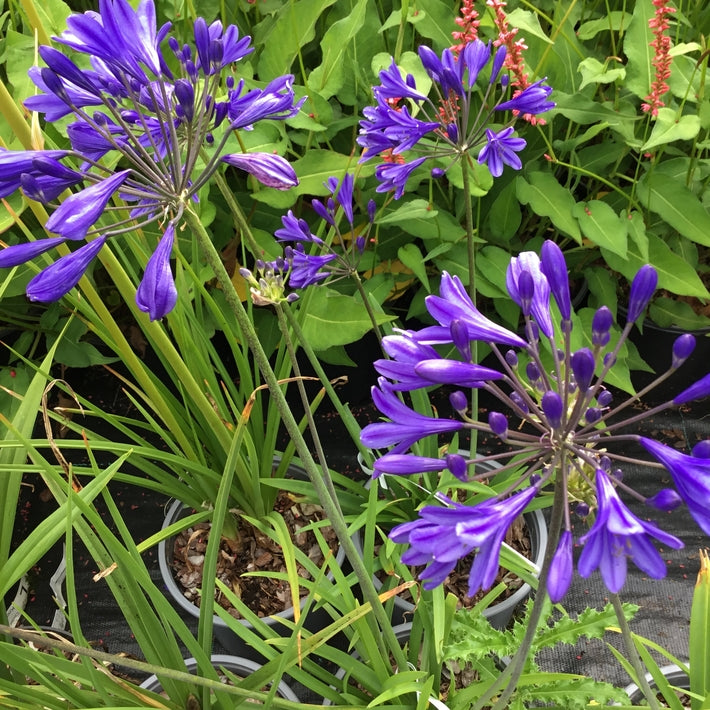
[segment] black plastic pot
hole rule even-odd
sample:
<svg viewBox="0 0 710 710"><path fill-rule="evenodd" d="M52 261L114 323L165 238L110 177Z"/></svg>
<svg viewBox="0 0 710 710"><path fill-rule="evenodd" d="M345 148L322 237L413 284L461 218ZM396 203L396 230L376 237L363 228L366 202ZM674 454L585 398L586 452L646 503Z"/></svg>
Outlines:
<svg viewBox="0 0 710 710"><path fill-rule="evenodd" d="M229 655L213 654L211 658L212 664L216 669L223 668L242 678L247 676L261 668L260 664L249 659ZM298 698L290 687L282 680L277 687L277 693L282 699L299 702ZM162 692L162 686L157 676L153 675L142 682L140 687L157 693ZM187 658L185 662L185 669L193 675L197 673L198 667L197 661L193 658Z"/></svg>

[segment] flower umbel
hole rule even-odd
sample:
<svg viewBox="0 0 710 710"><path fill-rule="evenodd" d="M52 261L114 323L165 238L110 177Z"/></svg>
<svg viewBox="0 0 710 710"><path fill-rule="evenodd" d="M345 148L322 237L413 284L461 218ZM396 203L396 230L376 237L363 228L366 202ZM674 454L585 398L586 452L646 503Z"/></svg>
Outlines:
<svg viewBox="0 0 710 710"><path fill-rule="evenodd" d="M249 37L241 37L236 26L223 27L219 20L209 25L200 17L194 23L194 47L179 44L175 37L168 37L169 23L157 29L153 0L143 0L135 11L126 0L107 0L99 5L101 11L70 15L67 30L55 40L76 53L88 55L91 70L82 69L60 51L45 45L38 50L46 66L31 68L30 75L40 92L24 101L27 109L41 113L49 123L70 115L74 120L66 127L72 150L0 152L0 197L21 188L29 198L48 204L69 187L83 186L52 212L45 229L59 236L30 245L15 245L0 253L0 266L16 265L66 240L91 240L87 246L62 259L70 259L72 278L65 269L47 269L33 280L30 297L36 300L56 300L72 289L88 265L107 238L160 221L165 227L137 294L138 306L154 319L165 316L177 301L169 265L176 230L184 213L198 198L198 192L224 163L244 171L269 188L287 189L299 183L291 166L282 156L262 153L226 154L227 140L236 129L250 130L255 122L266 119L283 120L296 115L302 103L295 100L291 75L280 76L263 88L246 89L244 81L235 82L225 71L252 51ZM112 171L97 161L108 155L120 157L121 170ZM99 219L110 214L118 215L111 221ZM213 134L222 127L219 141ZM120 163L113 157L106 164Z"/></svg>
<svg viewBox="0 0 710 710"><path fill-rule="evenodd" d="M479 494L466 506L436 494L447 506L424 506L417 520L394 528L391 539L411 545L402 558L408 564L429 564L423 574L427 589L441 583L459 559L476 550L470 581L471 589L486 588L491 584L492 545L501 546L500 525L506 528L539 491L555 489L562 529L547 581L553 601L563 598L573 578L571 507L593 523L588 533L577 540L583 547L578 568L583 577L598 569L606 586L615 593L624 585L628 558L652 578L665 576L665 565L651 542L651 537L670 547L681 547L683 542L635 516L620 498L622 492L656 509L671 510L684 502L705 533L710 527L706 501L710 496L710 441L699 444L689 456L649 439L620 431L647 413L620 419L619 414L634 401L633 397L614 406L612 393L603 384L636 319L642 315L656 287L656 273L644 266L631 284L630 317L617 339L612 337L613 318L608 308L600 308L592 320L591 347L572 347L571 331L581 323L571 310L564 257L555 243L546 241L541 254L526 252L511 260L506 281L508 291L523 313L526 339L495 324L476 310L458 279L444 273L439 296L427 296L427 309L438 325L385 337L383 345L390 359L374 362L383 378L373 392L374 403L390 421L369 424L362 432L362 442L373 448L395 447L374 462L375 475L401 475L447 471L460 480L481 482L493 477L505 481L493 498ZM436 382L455 387L484 389L501 403L497 411L490 411L486 424L469 415L467 398L461 390L451 392L452 418L422 415L399 401L395 392L429 388ZM504 442L511 452L492 456L497 462L512 459L495 470L477 464L490 460L485 456L420 456L417 443L430 435L451 432L461 436L468 430L483 432ZM646 499L622 479L619 463L631 460L626 452L615 454L615 445L632 440L643 445L668 470L678 492L665 489ZM678 369L693 350L692 336L682 335L669 356L669 369L657 379L665 379ZM495 371L472 362L471 340L488 342L501 366ZM709 394L709 375L676 397L682 402ZM431 345L449 345L452 355L442 357ZM552 295L563 318L555 324L551 309ZM678 401L669 401L653 411L673 406Z"/></svg>

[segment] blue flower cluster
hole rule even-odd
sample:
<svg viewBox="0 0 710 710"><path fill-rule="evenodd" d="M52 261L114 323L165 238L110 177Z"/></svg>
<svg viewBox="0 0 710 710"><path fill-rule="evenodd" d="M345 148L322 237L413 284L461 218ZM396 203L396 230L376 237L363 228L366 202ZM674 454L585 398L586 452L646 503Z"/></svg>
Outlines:
<svg viewBox="0 0 710 710"><path fill-rule="evenodd" d="M634 515L621 500L620 490L660 510L671 510L684 502L704 533L710 532L710 441L702 441L688 455L646 437L618 433L635 418L618 416L636 400L633 396L616 405L604 382L636 319L642 315L657 285L657 274L651 266L642 267L631 284L627 322L615 344L611 344L612 313L604 306L595 313L587 347L571 348L573 323L566 264L559 246L548 240L540 253L525 252L511 260L507 273L507 290L524 315L525 333L521 336L491 321L476 308L457 277L443 273L439 295L427 296L427 309L437 325L384 337L383 347L389 358L374 363L382 377L373 391L374 403L388 420L367 425L361 434L362 443L374 449L392 448L374 462L375 474L406 475L447 470L461 481L482 481L503 471L510 472L509 485L501 492L467 506L440 496L447 506L426 505L419 512L419 519L396 526L389 535L396 542L410 544L402 559L405 564L427 565L422 574L427 589L440 585L462 557L477 551L468 581L471 595L494 584L502 538L513 521L545 486L555 487L564 503L563 527L546 582L551 599L558 602L568 590L573 574L571 507L594 522L578 542L583 545L577 569L584 578L598 568L609 591L616 592L624 585L628 558L652 578L665 576L665 565L650 538L672 548L682 547L682 541ZM486 431L508 445L510 462L493 472L480 473L475 464L487 459L450 452L437 458L413 454L411 448L426 437L468 430ZM468 397L458 388L449 396L456 418L435 418L418 413L405 404L403 393L437 385L483 389L495 396L502 406L481 423L468 411ZM645 500L624 481L617 464L630 459L614 451L614 442L636 440L668 470L676 489L663 489ZM709 374L652 412L710 395ZM471 341L489 342L500 366L495 370L472 362ZM674 342L670 372L675 371L692 353L696 340L686 333ZM444 346L455 355L443 357L435 346ZM562 318L556 325L552 302Z"/></svg>
<svg viewBox="0 0 710 710"><path fill-rule="evenodd" d="M223 162L249 173L265 185L284 190L299 184L294 170L282 156L265 153L223 154L232 130L249 130L261 119L283 120L295 116L303 102L295 99L290 74L277 78L263 88L246 89L243 80L236 83L231 75L223 79L223 71L252 52L250 37L240 37L238 28L198 18L194 25L194 48L168 36L169 23L157 29L154 0L142 0L135 11L126 0L100 0L100 11L70 15L67 30L54 40L73 51L88 56L91 69L81 69L59 50L44 45L39 49L45 68L34 67L29 74L40 91L24 103L29 110L42 113L49 123L71 115L76 119L67 126L70 150L0 151L0 198L21 189L28 198L50 205L68 188L82 186L55 209L46 224L47 231L58 236L9 247L0 252L0 268L19 265L65 242L86 242L36 275L26 289L30 299L44 302L57 300L71 290L109 237L159 220L165 224L163 236L148 262L137 295L137 306L155 319L163 317L174 307L177 297L170 264L176 229L185 210ZM125 213L108 225L96 226L103 214L117 210ZM108 168L118 162L111 154L119 154L121 170ZM217 143L213 131L223 128L222 138ZM112 205L115 196L130 206Z"/></svg>
<svg viewBox="0 0 710 710"><path fill-rule="evenodd" d="M447 158L451 164L476 150L479 163L486 163L494 177L501 176L505 164L517 170L523 167L517 153L527 145L524 139L513 136L512 124L518 115L527 114L536 115L550 110L555 104L548 99L552 89L540 80L511 98L506 98L510 87L507 74L501 72L506 54L505 45L492 52L491 46L478 39L465 45L460 55L446 48L440 57L425 45L419 48L420 61L433 84L434 100L419 90L412 74L403 78L394 60L389 68L380 72L380 85L373 88L377 106L364 108L358 143L364 148L363 161L380 154L387 161L376 168L380 192L395 191L395 199L401 197L412 172L430 158ZM513 119L496 131L491 128L494 116L512 112ZM482 91L477 85L480 75L487 73L487 84ZM416 156L407 161L402 154L412 151ZM439 176L445 172L440 168L434 168L432 175Z"/></svg>

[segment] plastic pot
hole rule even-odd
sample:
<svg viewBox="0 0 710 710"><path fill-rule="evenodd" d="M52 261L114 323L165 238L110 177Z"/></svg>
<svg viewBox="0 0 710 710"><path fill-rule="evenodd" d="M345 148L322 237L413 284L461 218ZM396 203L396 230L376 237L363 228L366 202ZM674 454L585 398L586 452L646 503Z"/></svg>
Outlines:
<svg viewBox="0 0 710 710"><path fill-rule="evenodd" d="M221 667L242 678L247 676L261 668L260 664L247 658L220 654L212 654L211 659L212 665L217 669ZM277 693L281 698L296 702L300 702L293 690L282 680L277 687ZM162 686L157 676L153 675L142 682L140 687L157 693L162 692ZM195 658L189 658L185 661L185 669L193 675L197 673L198 664Z"/></svg>
<svg viewBox="0 0 710 710"><path fill-rule="evenodd" d="M163 583L169 595L180 608L195 619L199 619L200 608L185 597L181 588L175 580L172 569L174 538L169 538L159 543L158 552L158 562ZM233 655L259 661L264 660L263 656L234 631L230 627L222 618L215 614L213 618L213 633L224 649ZM303 624L308 631L315 632L333 622L326 610L311 605ZM281 619L294 622L294 609L290 608L271 616L265 617L261 620L280 636L290 636L291 632L287 625L281 623ZM189 514L190 510L180 501L171 501L162 527L166 528ZM341 547L336 554L335 563L342 567L345 562L345 552ZM252 625L245 619L234 619L233 623L238 623L253 629ZM306 599L301 601L301 610L305 609Z"/></svg>
<svg viewBox="0 0 710 710"><path fill-rule="evenodd" d="M671 685L686 689L690 689L690 681L688 676L682 669L675 665L668 665L660 669L663 675ZM633 704L641 703L644 699L644 695L637 685L632 683L624 689ZM650 673L645 676L650 685L651 689L655 689L655 685L652 677Z"/></svg>

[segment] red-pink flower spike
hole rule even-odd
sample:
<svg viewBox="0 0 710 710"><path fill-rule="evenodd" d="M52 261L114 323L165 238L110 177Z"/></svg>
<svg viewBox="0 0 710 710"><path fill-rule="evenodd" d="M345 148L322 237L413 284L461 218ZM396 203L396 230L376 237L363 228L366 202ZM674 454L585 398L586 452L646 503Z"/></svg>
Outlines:
<svg viewBox="0 0 710 710"><path fill-rule="evenodd" d="M670 76L670 68L672 59L670 55L671 39L665 34L670 26L669 16L676 12L676 8L672 7L664 0L653 0L655 11L654 17L649 20L649 26L653 31L654 39L650 44L654 49L654 56L652 63L656 70L655 79L651 86L651 92L646 98L646 103L642 103L642 110L656 116L660 108L665 105L662 98L669 90L669 86L666 81Z"/></svg>
<svg viewBox="0 0 710 710"><path fill-rule="evenodd" d="M474 6L475 0L463 0L460 10L460 16L455 19L455 22L462 30L452 32L452 37L459 43L451 47L451 51L457 55L461 52L466 44L475 41L478 37L478 29L480 22L478 19L479 15Z"/></svg>
<svg viewBox="0 0 710 710"><path fill-rule="evenodd" d="M493 10L495 24L499 34L498 39L494 40L494 46L505 45L507 52L503 67L512 74L511 86L517 88L512 97L516 96L531 84L526 73L523 57L523 51L528 48L523 39L515 39L519 28L510 28L505 10L506 0L487 0L486 4ZM544 125L546 120L531 114L523 114L523 119L534 125Z"/></svg>

